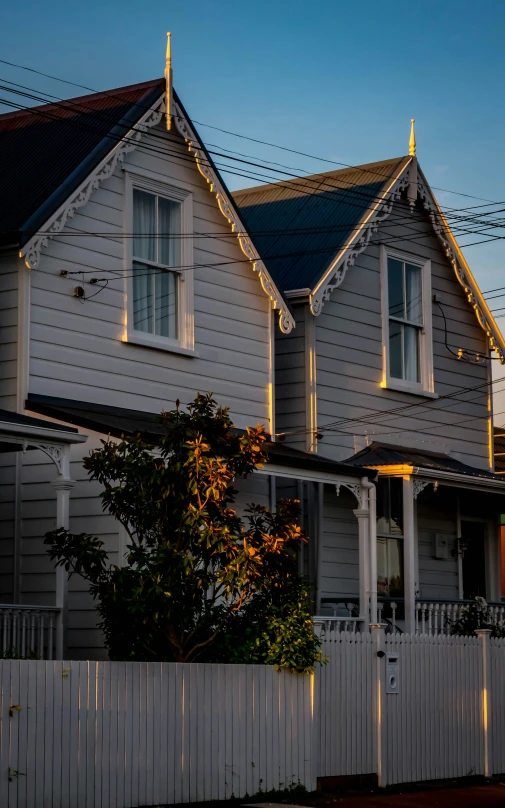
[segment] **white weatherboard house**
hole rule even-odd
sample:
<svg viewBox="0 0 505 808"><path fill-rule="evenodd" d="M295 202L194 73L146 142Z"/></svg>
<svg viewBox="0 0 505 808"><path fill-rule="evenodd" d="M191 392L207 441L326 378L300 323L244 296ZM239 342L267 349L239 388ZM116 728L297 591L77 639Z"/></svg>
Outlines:
<svg viewBox="0 0 505 808"><path fill-rule="evenodd" d="M505 560L501 559L498 516L505 510L503 479L494 474L491 360L505 361L505 343L417 160L413 121L409 156L243 190L233 194L242 218L277 287L289 301L297 325L287 333L276 332L276 429L289 445L363 468L376 468L377 542L372 541L364 570L358 552L358 528L350 510L358 504L348 490L321 485L319 495L323 516L318 542L311 542L305 567L317 584L317 611L329 614L342 614L356 601L371 598L373 620L377 595L383 617L395 615L406 630L447 630L447 619L458 615L461 601L479 595L495 603L498 614L503 614L500 570Z"/></svg>
<svg viewBox="0 0 505 808"><path fill-rule="evenodd" d="M43 542L45 532L60 525L102 537L113 563L123 562L127 539L116 521L102 511L98 486L89 481L81 459L105 437L141 432L152 435L161 429L155 418L162 410L189 403L198 392L213 392L218 402L229 407L237 429L261 422L274 435L274 329L287 333L295 326L292 314L247 235L236 208L174 91L168 78L0 116L1 237L0 450L1 471L0 598L0 648L85 659L106 657L93 603L83 580L54 569ZM287 479L361 486L376 475L272 443L267 468L241 485L239 508L249 502L274 503L276 473Z"/></svg>
<svg viewBox="0 0 505 808"><path fill-rule="evenodd" d="M241 485L239 508L251 501L275 504L277 496L298 496L310 541L300 554L300 568L313 582L318 613L328 625L365 627L381 613L404 629L429 630L428 622L456 603L476 593L500 601L500 552L496 517L504 510L505 481L493 474L489 349L504 359L505 345L413 156L229 194L173 88L168 64L166 78L0 116L1 248L0 408L1 514L0 555L0 640L5 648L78 659L104 658L105 651L85 582L53 568L43 544L44 532L59 525L101 536L114 563L122 563L126 540L118 524L101 507L98 488L85 474L81 458L108 435L157 432L156 414L207 390L228 407L238 429L261 421L272 436L267 467Z"/></svg>

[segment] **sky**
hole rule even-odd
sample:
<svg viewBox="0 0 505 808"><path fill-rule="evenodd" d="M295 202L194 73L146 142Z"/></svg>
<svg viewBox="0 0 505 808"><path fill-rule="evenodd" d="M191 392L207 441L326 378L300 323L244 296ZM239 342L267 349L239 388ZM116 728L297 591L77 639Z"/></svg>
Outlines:
<svg viewBox="0 0 505 808"><path fill-rule="evenodd" d="M23 5L1 0L0 58L102 91L163 76L167 30L172 32L174 85L205 143L284 164L304 174L339 167L222 133L201 124L211 125L338 163L361 164L408 153L410 118L416 118L417 152L420 164L442 205L460 208L505 200L504 134L505 130L505 0L360 0L354 3L337 0L257 0L241 3L236 0L146 0L142 3L125 0L88 0L80 4L49 0L24 0ZM505 239L466 248L464 253L483 292L505 285ZM0 78L62 97L78 96L85 91L0 63ZM254 179L226 174L225 179L232 189L258 184ZM494 411L505 411L505 382L503 396L498 394ZM492 307L505 306L505 297L491 301ZM476 196L481 200L453 194L448 190ZM478 239L465 236L462 245ZM505 331L505 317L497 320Z"/></svg>

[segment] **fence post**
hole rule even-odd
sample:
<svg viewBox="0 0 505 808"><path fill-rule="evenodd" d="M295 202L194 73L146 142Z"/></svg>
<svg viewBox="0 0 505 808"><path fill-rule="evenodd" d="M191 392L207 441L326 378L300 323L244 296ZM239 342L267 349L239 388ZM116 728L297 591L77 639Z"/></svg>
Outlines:
<svg viewBox="0 0 505 808"><path fill-rule="evenodd" d="M479 638L480 642L482 665L482 678L483 684L481 698L481 713L483 733L484 751L484 776L490 777L492 773L490 764L491 758L489 725L490 707L491 674L490 663L490 629L477 629L475 632Z"/></svg>
<svg viewBox="0 0 505 808"><path fill-rule="evenodd" d="M384 740L385 722L385 704L384 693L385 671L385 640L384 625L380 624L370 624L370 628L373 639L373 645L375 653L375 665L372 672L372 680L374 680L374 717L376 770L379 788L385 787L387 783L384 764L385 746Z"/></svg>

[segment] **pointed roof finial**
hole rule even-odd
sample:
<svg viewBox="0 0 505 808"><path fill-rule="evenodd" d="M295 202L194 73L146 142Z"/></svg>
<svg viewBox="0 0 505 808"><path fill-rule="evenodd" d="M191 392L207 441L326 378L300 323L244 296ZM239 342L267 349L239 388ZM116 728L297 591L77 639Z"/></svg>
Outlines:
<svg viewBox="0 0 505 808"><path fill-rule="evenodd" d="M167 31L166 63L165 68L165 96L166 118L166 126L167 130L171 130L172 88L172 77L171 54L171 33Z"/></svg>
<svg viewBox="0 0 505 808"><path fill-rule="evenodd" d="M416 156L416 150L415 127L415 119L411 119L411 129L409 143L409 156Z"/></svg>

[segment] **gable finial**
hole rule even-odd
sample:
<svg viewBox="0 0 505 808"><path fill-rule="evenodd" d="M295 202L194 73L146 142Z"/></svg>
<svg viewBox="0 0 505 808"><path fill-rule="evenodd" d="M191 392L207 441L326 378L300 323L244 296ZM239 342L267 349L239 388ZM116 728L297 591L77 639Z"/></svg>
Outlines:
<svg viewBox="0 0 505 808"><path fill-rule="evenodd" d="M166 63L165 68L165 96L166 118L166 128L168 132L171 129L172 119L171 111L172 107L172 76L171 53L171 33L167 31Z"/></svg>
<svg viewBox="0 0 505 808"><path fill-rule="evenodd" d="M415 127L415 119L411 118L411 129L409 143L409 156L416 156L416 150Z"/></svg>

